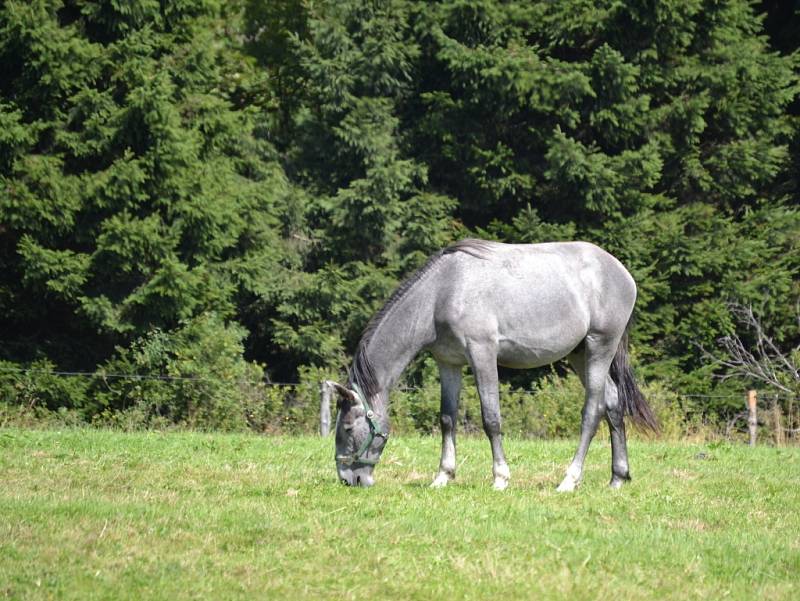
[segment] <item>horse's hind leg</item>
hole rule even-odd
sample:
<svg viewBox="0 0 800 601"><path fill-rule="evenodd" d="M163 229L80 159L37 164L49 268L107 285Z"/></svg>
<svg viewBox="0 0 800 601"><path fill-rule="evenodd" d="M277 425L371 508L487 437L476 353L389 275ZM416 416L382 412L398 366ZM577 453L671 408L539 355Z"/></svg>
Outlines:
<svg viewBox="0 0 800 601"><path fill-rule="evenodd" d="M461 367L448 365L440 363L439 367L441 387L441 406L440 421L442 437L442 444L440 464L438 473L430 486L434 487L442 487L455 478L456 462L456 446L455 442L457 415L462 378Z"/></svg>
<svg viewBox="0 0 800 601"><path fill-rule="evenodd" d="M480 398L483 427L486 434L490 441L493 458L493 470L494 482L493 487L497 490L503 490L507 488L510 477L510 471L507 465L502 444L501 427L502 423L499 405L499 385L496 349L489 346L477 345L468 347L469 360L475 377Z"/></svg>
<svg viewBox="0 0 800 601"><path fill-rule="evenodd" d="M625 481L630 480L627 450L625 426L623 416L623 409L619 399L617 387L610 376L606 376L605 394L606 420L609 427L612 449L612 477L610 483L611 488L619 488ZM569 362L578 375L582 383L586 386L586 375L585 354L582 349L568 356Z"/></svg>
<svg viewBox="0 0 800 601"><path fill-rule="evenodd" d="M606 380L611 362L616 351L618 340L601 337L593 337L589 335L585 340L583 353L570 356L570 360L581 378L586 390L584 406L582 412L581 433L578 447L564 478L556 490L563 492L573 491L581 480L584 461L590 444L595 434L601 419L606 413L605 395L606 387ZM584 359L580 361L582 354Z"/></svg>
<svg viewBox="0 0 800 601"><path fill-rule="evenodd" d="M609 427L612 449L612 475L610 483L611 488L619 488L626 481L630 480L623 409L619 399L617 386L610 377L607 377L605 398L607 407L606 418Z"/></svg>

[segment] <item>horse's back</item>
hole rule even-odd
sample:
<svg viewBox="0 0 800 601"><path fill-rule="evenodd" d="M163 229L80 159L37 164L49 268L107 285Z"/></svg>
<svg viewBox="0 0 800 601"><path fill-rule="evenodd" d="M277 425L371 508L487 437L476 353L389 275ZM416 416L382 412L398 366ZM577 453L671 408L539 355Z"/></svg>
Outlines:
<svg viewBox="0 0 800 601"><path fill-rule="evenodd" d="M635 299L635 284L626 269L612 256L593 244L581 242L526 245L488 243L477 253L457 252L448 257L437 276L436 324L447 348L485 342L497 345L499 361L514 368L545 364L563 356L581 342L589 333L616 330L626 324Z"/></svg>

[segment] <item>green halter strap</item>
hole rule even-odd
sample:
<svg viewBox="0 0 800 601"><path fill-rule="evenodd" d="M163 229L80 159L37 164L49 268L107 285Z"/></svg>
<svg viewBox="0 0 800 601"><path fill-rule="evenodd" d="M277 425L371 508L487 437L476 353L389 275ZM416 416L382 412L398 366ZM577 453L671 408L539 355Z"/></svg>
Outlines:
<svg viewBox="0 0 800 601"><path fill-rule="evenodd" d="M337 455L336 460L346 465L351 465L355 463L374 465L380 460L367 458L363 457L370 447L376 436L379 436L387 439L389 435L388 432L383 432L369 403L366 397L362 392L359 386L354 382L352 386L357 397L362 404L366 412L365 416L369 426L369 434L357 452L351 455Z"/></svg>

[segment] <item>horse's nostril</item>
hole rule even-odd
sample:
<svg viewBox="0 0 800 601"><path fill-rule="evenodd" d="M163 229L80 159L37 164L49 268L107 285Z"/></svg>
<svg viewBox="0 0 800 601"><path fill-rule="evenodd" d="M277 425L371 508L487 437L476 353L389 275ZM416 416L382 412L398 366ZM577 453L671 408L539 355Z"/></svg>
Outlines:
<svg viewBox="0 0 800 601"><path fill-rule="evenodd" d="M356 485L360 485L361 483L361 478L362 477L358 476L356 478Z"/></svg>

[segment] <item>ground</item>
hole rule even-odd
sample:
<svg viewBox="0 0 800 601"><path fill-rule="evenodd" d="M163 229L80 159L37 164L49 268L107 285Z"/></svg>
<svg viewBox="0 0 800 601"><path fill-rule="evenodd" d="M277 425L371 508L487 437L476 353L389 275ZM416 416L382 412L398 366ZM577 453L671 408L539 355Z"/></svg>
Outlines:
<svg viewBox="0 0 800 601"><path fill-rule="evenodd" d="M633 441L630 450L633 481L619 492L608 489L610 450L605 441L595 441L588 456L585 480L574 494L558 494L555 490L574 449L574 442L505 441L512 477L508 491L492 491L489 445L481 438L461 438L457 481L443 490L428 488L439 461L437 438L391 438L376 473L376 486L368 490L343 488L335 479L332 439L186 433L125 433L84 429L48 431L1 429L0 444L0 599L367 599L485 599L495 595L504 599L797 599L800 595L800 449Z"/></svg>

